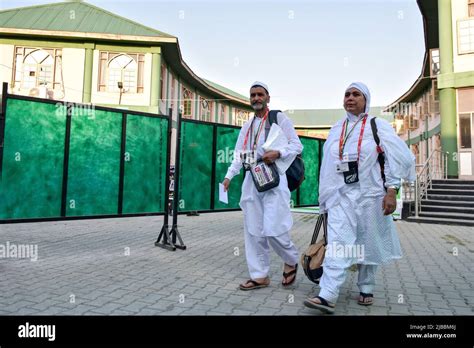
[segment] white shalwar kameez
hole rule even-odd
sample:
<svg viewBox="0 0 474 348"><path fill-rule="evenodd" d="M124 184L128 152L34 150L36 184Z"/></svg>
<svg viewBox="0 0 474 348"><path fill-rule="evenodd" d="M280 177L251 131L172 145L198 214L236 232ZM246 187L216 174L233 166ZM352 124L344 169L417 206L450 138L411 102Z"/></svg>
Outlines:
<svg viewBox="0 0 474 348"><path fill-rule="evenodd" d="M293 223L290 207L290 193L287 182L286 175L280 175L280 181L279 186L264 192L258 192L250 174L246 172L242 187L240 206L244 214L244 226L246 257L250 276L251 279L264 278L268 276L270 266L269 259L269 244L287 265L291 266L298 263L299 253L290 238L289 233ZM283 113L279 112L277 116L277 122L288 139L288 144L285 149L279 150L282 158L302 153L303 147L295 131L291 120ZM252 132L249 137L245 151L251 149L258 128L262 120L260 117L253 116L241 128L234 152L238 154L242 152L246 135L253 121ZM230 166L225 177L230 180L240 172L242 165L239 156L234 156L234 160ZM265 129L263 129L257 143L257 159L261 158L264 153L262 146L265 142Z"/></svg>
<svg viewBox="0 0 474 348"><path fill-rule="evenodd" d="M347 268L354 264L359 265L358 286L361 293L373 293L377 266L402 257L401 247L392 216L384 216L383 199L386 193L381 176L381 170L377 159L378 155L370 123L373 116L368 115L364 130L358 167L359 175L359 183L345 184L343 173L336 173L336 164L341 162L339 154L339 142L344 122L348 119L348 130L358 121L358 116L347 113L346 117L335 124L332 128L325 143L321 171L319 196L320 212L328 212L328 248L323 265L323 275L320 281L321 290L319 296L330 302L336 303L339 294L339 290L346 277ZM406 145L395 133L391 125L381 118L376 118L376 124L381 146L385 153L385 170L386 180L385 187L393 186L400 187L401 179L413 181L415 177L414 157ZM359 137L363 121L359 120L345 145L343 153L352 161L357 159ZM370 107L370 93L363 83L353 83L347 89L354 87L363 93L366 99L366 115ZM338 253L337 249L353 252Z"/></svg>

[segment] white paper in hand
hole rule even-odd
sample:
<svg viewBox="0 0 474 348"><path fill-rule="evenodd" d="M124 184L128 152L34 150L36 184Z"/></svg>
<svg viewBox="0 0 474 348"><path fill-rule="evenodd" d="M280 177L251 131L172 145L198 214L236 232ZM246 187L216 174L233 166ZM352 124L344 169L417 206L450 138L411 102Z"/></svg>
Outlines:
<svg viewBox="0 0 474 348"><path fill-rule="evenodd" d="M224 185L221 183L219 183L219 201L224 202L222 203L228 204L228 194L224 189Z"/></svg>
<svg viewBox="0 0 474 348"><path fill-rule="evenodd" d="M280 151L284 149L288 144L288 139L279 125L275 123L273 123L270 129L267 139L261 147L266 151ZM285 174L287 169L288 169L296 157L296 155L292 155L284 159L280 158L275 161L275 163L280 174Z"/></svg>

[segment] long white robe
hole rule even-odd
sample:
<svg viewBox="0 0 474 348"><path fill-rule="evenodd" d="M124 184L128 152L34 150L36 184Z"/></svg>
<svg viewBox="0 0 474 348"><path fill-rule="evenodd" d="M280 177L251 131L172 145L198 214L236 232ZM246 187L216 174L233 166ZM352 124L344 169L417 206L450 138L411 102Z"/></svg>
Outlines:
<svg viewBox="0 0 474 348"><path fill-rule="evenodd" d="M386 193L383 184L376 146L370 123L373 116L368 116L364 130L358 167L359 175L359 182L352 184L345 184L343 174L336 172L336 164L340 163L339 150L339 140L344 122L349 119L348 130L359 120L357 116L347 113L346 117L337 122L332 128L323 149L323 160L320 177L319 201L321 212L329 211L328 222L329 234L331 230L338 235L333 237L339 243L344 245L356 243L364 245L364 258L356 263L377 265L401 257L401 249L397 233L391 216L384 216L382 212L382 201ZM386 182L385 187L394 186L400 187L401 179L414 180L415 174L414 157L406 145L396 134L392 126L385 120L377 117L376 122L381 146L385 153L385 168ZM351 160L356 160L360 131L363 124L360 120L347 140L344 150ZM339 262L342 267L346 267L357 260L333 260L329 258L327 262ZM365 89L366 103L366 114L370 107L370 93ZM365 86L356 86L359 90L363 90Z"/></svg>
<svg viewBox="0 0 474 348"><path fill-rule="evenodd" d="M281 235L288 232L291 228L293 224L290 208L290 193L287 183L286 175L280 175L280 181L279 186L264 192L258 192L250 174L247 171L242 186L242 191L240 205L244 214L244 222L246 231L256 237L272 237ZM297 135L292 122L285 114L281 112L277 114L277 121L279 125L288 139L288 145L280 151L282 158L302 153L303 146ZM249 119L241 128L235 148L235 153L242 152L245 137L251 125L254 118L253 129L255 133L262 119L254 116ZM242 168L242 164L237 155L229 168L225 177L231 180L234 176L238 174ZM264 153L262 146L265 141L265 132L263 131L257 142L257 158L261 158ZM253 133L247 143L247 150L253 143Z"/></svg>

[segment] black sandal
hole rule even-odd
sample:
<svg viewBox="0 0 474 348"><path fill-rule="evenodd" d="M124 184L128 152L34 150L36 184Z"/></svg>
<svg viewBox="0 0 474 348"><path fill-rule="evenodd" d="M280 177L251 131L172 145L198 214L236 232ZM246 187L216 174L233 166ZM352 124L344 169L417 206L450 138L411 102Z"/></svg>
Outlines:
<svg viewBox="0 0 474 348"><path fill-rule="evenodd" d="M294 275L293 279L288 283L284 283L282 280L282 285L284 286L288 286L294 283L296 279L297 272L298 266L298 264L297 263L294 267L294 269L289 272L283 272L283 276L286 281L290 276Z"/></svg>
<svg viewBox="0 0 474 348"><path fill-rule="evenodd" d="M374 294L360 292L360 296L362 296L362 302L359 297L358 304L364 306L369 306L373 304L373 295ZM371 300L367 302L366 303L366 299L370 298L372 299L372 300Z"/></svg>
<svg viewBox="0 0 474 348"><path fill-rule="evenodd" d="M240 290L247 291L262 288L270 286L268 285L270 284L260 283L259 283L251 279L248 279L244 284L240 284L239 286ZM246 285L251 282L252 286L249 287L243 286Z"/></svg>
<svg viewBox="0 0 474 348"><path fill-rule="evenodd" d="M304 301L304 305L309 308L316 309L328 314L333 314L335 311L335 304L329 304L329 302L323 298L319 296L314 297L318 299L322 303L318 303L320 304L314 302L313 299L309 298Z"/></svg>

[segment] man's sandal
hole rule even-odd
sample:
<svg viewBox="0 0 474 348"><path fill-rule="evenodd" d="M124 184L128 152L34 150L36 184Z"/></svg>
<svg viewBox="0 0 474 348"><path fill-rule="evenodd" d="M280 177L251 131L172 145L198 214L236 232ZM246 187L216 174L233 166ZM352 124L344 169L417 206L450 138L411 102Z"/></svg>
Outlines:
<svg viewBox="0 0 474 348"><path fill-rule="evenodd" d="M358 301L358 304L364 306L369 306L373 304L373 294L360 292L360 296ZM362 301L360 298L360 297L362 297Z"/></svg>
<svg viewBox="0 0 474 348"><path fill-rule="evenodd" d="M248 279L244 284L240 284L239 286L240 290L247 291L262 288L270 286L268 285L270 284L260 283L259 283L251 279ZM253 286L244 286L250 283Z"/></svg>
<svg viewBox="0 0 474 348"><path fill-rule="evenodd" d="M284 280L286 280L292 276L293 276L292 280L290 282L286 283L285 284L282 280L282 286L288 286L294 283L296 279L297 272L298 266L298 264L295 264L294 269L289 272L283 272L283 276Z"/></svg>
<svg viewBox="0 0 474 348"><path fill-rule="evenodd" d="M328 314L333 314L335 311L335 304L333 304L329 302L323 298L319 296L314 297L316 298L309 298L304 301L304 305L309 308L316 309ZM314 299L319 299L320 303L315 302Z"/></svg>

